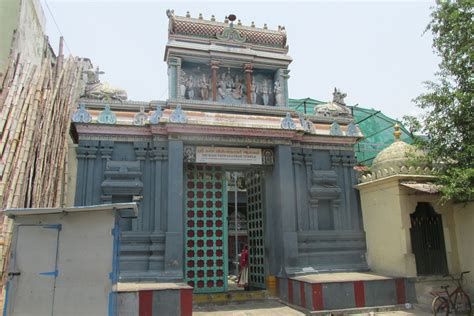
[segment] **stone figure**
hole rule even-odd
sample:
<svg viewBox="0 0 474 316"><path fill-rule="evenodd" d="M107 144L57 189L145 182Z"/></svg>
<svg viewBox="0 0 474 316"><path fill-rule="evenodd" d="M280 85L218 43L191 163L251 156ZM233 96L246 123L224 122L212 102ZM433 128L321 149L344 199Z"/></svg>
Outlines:
<svg viewBox="0 0 474 316"><path fill-rule="evenodd" d="M125 101L128 97L126 91L122 89L114 87L105 82L104 83L100 82L99 75L104 74L104 72L99 70L99 66L95 70L91 69L84 71L85 74L87 74L87 80L84 92L82 96L83 97L102 100L107 99L111 99L121 101Z"/></svg>
<svg viewBox="0 0 474 316"><path fill-rule="evenodd" d="M187 82L186 74L184 70L181 70L180 75L179 85L180 89L179 91L180 97L184 99L186 94L186 80Z"/></svg>
<svg viewBox="0 0 474 316"><path fill-rule="evenodd" d="M194 99L194 80L192 76L193 75L189 75L189 77L187 81L186 82L186 89L188 97L188 99Z"/></svg>
<svg viewBox="0 0 474 316"><path fill-rule="evenodd" d="M257 86L252 78L251 87L250 85L251 95L251 100L252 104L256 104L257 102Z"/></svg>
<svg viewBox="0 0 474 316"><path fill-rule="evenodd" d="M284 99L283 94L280 83L277 79L274 84L274 91L276 103L277 106L283 106L284 104Z"/></svg>
<svg viewBox="0 0 474 316"><path fill-rule="evenodd" d="M344 99L347 95L346 93L342 93L341 91L336 88L334 88L333 97L333 103L335 103L341 105L346 105Z"/></svg>
<svg viewBox="0 0 474 316"><path fill-rule="evenodd" d="M237 74L235 77L234 87L232 95L234 99L239 100L242 98L242 83L240 79L239 81L239 77Z"/></svg>
<svg viewBox="0 0 474 316"><path fill-rule="evenodd" d="M221 78L218 83L218 93L220 100L225 101L227 98L227 92L226 88L227 84L226 77L225 73L222 73Z"/></svg>
<svg viewBox="0 0 474 316"><path fill-rule="evenodd" d="M202 100L208 100L209 98L209 84L207 78L205 74L202 74L202 77L200 81L199 80L199 85L201 97Z"/></svg>
<svg viewBox="0 0 474 316"><path fill-rule="evenodd" d="M269 87L267 81L268 80L263 80L263 82L261 88L262 97L264 105L268 105L269 103Z"/></svg>

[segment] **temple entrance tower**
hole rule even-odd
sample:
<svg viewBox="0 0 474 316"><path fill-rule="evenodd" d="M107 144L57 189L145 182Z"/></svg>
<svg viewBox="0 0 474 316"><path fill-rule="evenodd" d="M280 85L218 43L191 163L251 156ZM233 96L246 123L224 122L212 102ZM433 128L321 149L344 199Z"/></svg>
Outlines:
<svg viewBox="0 0 474 316"><path fill-rule="evenodd" d="M185 104L242 105L288 107L288 66L291 62L291 58L287 55L288 49L286 45L286 31L281 27L277 30L269 30L266 26L262 28L241 25L240 20L236 23L234 15L229 15L224 22L217 22L214 18L209 21L198 18L176 16L173 11L168 10L169 24L169 39L165 53L165 59L169 67L169 101Z"/></svg>
<svg viewBox="0 0 474 316"><path fill-rule="evenodd" d="M99 100L82 97L73 116L72 134L77 142L78 173L75 202L77 206L115 202L135 201L139 205L138 218L123 220L120 224L120 282L185 282L192 286L195 293L212 293L230 291L231 287L228 277L236 274L236 254L246 242L249 246L249 287L263 290L269 277L286 277L323 271L350 271L367 269L365 258L365 239L357 196L353 187L356 183L354 151L353 146L362 136L344 102L345 94L335 89L333 102L318 105L313 115L302 115L288 107L288 68L292 60L288 53L285 28L270 30L266 27L244 26L231 14L222 22L177 15L168 10L169 29L164 58L168 65L169 96L167 100L146 102ZM236 188L229 176L237 172L241 178L240 187Z"/></svg>

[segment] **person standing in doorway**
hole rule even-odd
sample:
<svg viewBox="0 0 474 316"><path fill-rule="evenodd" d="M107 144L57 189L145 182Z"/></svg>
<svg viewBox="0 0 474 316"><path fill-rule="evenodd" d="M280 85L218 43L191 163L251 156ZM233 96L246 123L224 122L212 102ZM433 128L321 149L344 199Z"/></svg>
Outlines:
<svg viewBox="0 0 474 316"><path fill-rule="evenodd" d="M249 278L249 260L248 245L245 245L240 255L240 272L238 282L238 287L243 287L246 289L244 290L249 290L248 280Z"/></svg>

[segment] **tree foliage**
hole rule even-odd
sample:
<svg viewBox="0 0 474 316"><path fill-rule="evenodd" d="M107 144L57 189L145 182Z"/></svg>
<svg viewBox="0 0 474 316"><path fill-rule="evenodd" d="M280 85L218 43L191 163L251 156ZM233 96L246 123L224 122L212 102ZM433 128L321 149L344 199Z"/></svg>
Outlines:
<svg viewBox="0 0 474 316"><path fill-rule="evenodd" d="M443 186L442 192L445 199L453 199L457 201L469 201L474 199L474 105L473 101L474 83L474 19L473 15L474 7L474 0L459 0L455 1L439 1L432 12L432 19L426 30L433 34L433 49L439 55L441 60L435 81L429 81L425 83L426 91L415 99L415 104L426 111L423 117L420 131L428 137L422 139L418 138L418 143L426 150L429 161L440 167L439 176L439 181ZM416 123L411 126L417 127Z"/></svg>

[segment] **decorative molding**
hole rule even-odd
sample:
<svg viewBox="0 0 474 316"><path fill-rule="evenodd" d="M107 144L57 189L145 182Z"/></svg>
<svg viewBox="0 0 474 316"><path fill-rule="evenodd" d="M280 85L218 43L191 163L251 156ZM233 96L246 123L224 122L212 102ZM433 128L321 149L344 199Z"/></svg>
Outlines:
<svg viewBox="0 0 474 316"><path fill-rule="evenodd" d="M86 110L85 105L86 104L80 104L77 110L73 113L72 118L72 122L79 123L90 123L92 120L92 118L89 112Z"/></svg>
<svg viewBox="0 0 474 316"><path fill-rule="evenodd" d="M116 161L108 160L106 164L106 168L104 172L104 176L105 180L102 182L101 186L104 196L123 195L140 195L143 188L143 184L140 179L142 175L140 168L140 161Z"/></svg>
<svg viewBox="0 0 474 316"><path fill-rule="evenodd" d="M293 121L291 117L290 113L287 112L285 118L282 119L281 124L281 128L284 129L290 130L294 130L296 129L296 125Z"/></svg>
<svg viewBox="0 0 474 316"><path fill-rule="evenodd" d="M233 23L231 22L229 26L229 27L224 28L221 34L217 33L216 34L216 38L220 40L229 41L233 41L239 43L243 43L246 41L246 37L240 34L238 30L235 29Z"/></svg>
<svg viewBox="0 0 474 316"><path fill-rule="evenodd" d="M162 109L160 105L158 105L157 104L156 109L153 113L149 118L150 125L151 124L155 124L155 125L159 123L161 118L163 114L163 113Z"/></svg>
<svg viewBox="0 0 474 316"><path fill-rule="evenodd" d="M310 197L310 202L311 206L317 208L319 200L331 200L333 205L333 210L337 208L339 204L341 189L337 183L337 174L335 170L313 170L311 178Z"/></svg>
<svg viewBox="0 0 474 316"><path fill-rule="evenodd" d="M189 163L193 163L196 161L196 157L195 146L184 146L183 153L183 158L184 162Z"/></svg>
<svg viewBox="0 0 474 316"><path fill-rule="evenodd" d="M116 115L111 111L110 107L111 106L107 104L104 109L99 115L97 122L103 124L116 124Z"/></svg>
<svg viewBox="0 0 474 316"><path fill-rule="evenodd" d="M354 122L350 122L347 127L346 137L347 136L359 136L359 132L358 131L357 126Z"/></svg>
<svg viewBox="0 0 474 316"><path fill-rule="evenodd" d="M170 116L169 121L173 123L186 123L187 121L186 113L182 110L181 105L178 104L175 109Z"/></svg>
<svg viewBox="0 0 474 316"><path fill-rule="evenodd" d="M343 136L343 134L340 125L335 121L331 124L330 131L330 135L333 136Z"/></svg>
<svg viewBox="0 0 474 316"><path fill-rule="evenodd" d="M272 149L262 149L262 164L265 165L273 165L274 163L274 153Z"/></svg>
<svg viewBox="0 0 474 316"><path fill-rule="evenodd" d="M303 113L299 112L298 111L298 115L300 122L300 123L305 132L310 133L314 132L314 124L310 121L306 119Z"/></svg>
<svg viewBox="0 0 474 316"><path fill-rule="evenodd" d="M133 124L137 126L141 126L145 125L147 119L147 115L145 114L145 110L144 106L141 106L140 108L140 112L136 113L134 117Z"/></svg>

